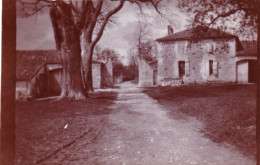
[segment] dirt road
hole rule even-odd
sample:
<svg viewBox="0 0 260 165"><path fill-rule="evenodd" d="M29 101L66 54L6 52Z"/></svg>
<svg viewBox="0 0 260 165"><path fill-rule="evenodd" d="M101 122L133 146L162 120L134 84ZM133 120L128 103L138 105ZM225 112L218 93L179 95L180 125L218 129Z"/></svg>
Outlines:
<svg viewBox="0 0 260 165"><path fill-rule="evenodd" d="M129 83L122 83L120 89L114 89L118 94L115 104L110 107L115 110L98 125L94 129L87 134L81 137L74 143L42 162L41 164L78 164L125 165L165 165L169 164L180 165L190 164L223 165L252 165L257 163L253 160L250 160L231 148L220 146L204 137L199 131L203 126L200 122L192 118L185 120L178 120L170 119L161 105L145 94L141 92L141 89L135 88L133 84Z"/></svg>

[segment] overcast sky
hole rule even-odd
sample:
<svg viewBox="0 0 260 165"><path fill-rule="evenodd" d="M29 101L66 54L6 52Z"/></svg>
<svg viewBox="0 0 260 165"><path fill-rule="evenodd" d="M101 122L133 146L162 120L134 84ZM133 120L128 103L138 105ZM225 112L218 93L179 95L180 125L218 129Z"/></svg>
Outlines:
<svg viewBox="0 0 260 165"><path fill-rule="evenodd" d="M42 50L55 49L55 44L53 32L50 19L47 11L46 13L40 13L34 16L26 18L17 17L17 50ZM141 18L138 11L139 10L137 6L133 4L125 3L124 7L115 15L116 22L113 26L106 29L101 39L98 44L103 48L107 47L116 50L122 56L127 56L127 51L130 47L133 40L137 25L138 22ZM148 22L150 23L150 27L152 34L150 39L154 39L167 35L167 25L171 24L175 32L182 30L184 30L187 23L185 14L180 12L175 3L171 1L167 6L166 10L167 12L167 16L171 22L161 19L155 11L156 10L146 9L143 11L146 13Z"/></svg>

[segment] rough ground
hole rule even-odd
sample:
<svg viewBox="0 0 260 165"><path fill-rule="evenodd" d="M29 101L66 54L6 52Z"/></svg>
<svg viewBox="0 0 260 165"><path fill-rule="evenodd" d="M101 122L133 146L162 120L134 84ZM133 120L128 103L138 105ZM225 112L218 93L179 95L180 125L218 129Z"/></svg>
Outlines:
<svg viewBox="0 0 260 165"><path fill-rule="evenodd" d="M231 145L246 156L256 160L256 84L216 83L211 83L209 84L193 84L176 87L157 87L147 88L143 90L144 93L156 100L168 111L167 113L171 118L179 120L185 120L187 116L193 117L203 123L203 127L201 131L207 139L208 138L214 142L224 145L228 144Z"/></svg>
<svg viewBox="0 0 260 165"><path fill-rule="evenodd" d="M112 112L98 119L96 124L87 129L75 137L71 137L70 141L57 150L52 150L44 157L37 158L39 164L60 164L64 165L69 164L77 164L123 165L134 164L147 165L165 165L170 164L179 165L192 164L237 165L250 165L256 164L256 162L244 156L240 153L231 148L224 147L217 144L204 137L200 130L204 126L199 121L191 117L184 120L176 120L168 117L165 110L161 105L130 83L123 83L120 89L112 90L118 93L117 97L113 104L108 105Z"/></svg>

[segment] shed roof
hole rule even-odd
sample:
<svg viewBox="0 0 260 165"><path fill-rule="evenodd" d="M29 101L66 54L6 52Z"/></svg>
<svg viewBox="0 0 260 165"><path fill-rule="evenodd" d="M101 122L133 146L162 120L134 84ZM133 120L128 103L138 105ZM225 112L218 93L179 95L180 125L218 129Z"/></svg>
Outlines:
<svg viewBox="0 0 260 165"><path fill-rule="evenodd" d="M32 78L34 74L35 74L43 67L45 63L60 63L59 57L57 55L57 51L53 50L41 50L33 51L29 50L23 51L17 51L16 60L16 79L19 80L28 80Z"/></svg>
<svg viewBox="0 0 260 165"><path fill-rule="evenodd" d="M188 40L195 40L208 39L212 39L229 38L236 38L238 37L234 35L217 29L212 28L208 28L200 26L193 28L182 31L168 35L164 37L156 39L156 41L161 42L173 41Z"/></svg>
<svg viewBox="0 0 260 165"><path fill-rule="evenodd" d="M16 79L19 80L29 80L46 64L59 64L62 62L61 61L58 55L58 51L54 50L18 50L16 56ZM96 60L92 60L93 64L99 64L103 63L103 62Z"/></svg>
<svg viewBox="0 0 260 165"><path fill-rule="evenodd" d="M241 41L241 43L243 47L243 53L242 53L239 55L246 56L257 56L257 41L253 40L254 41Z"/></svg>

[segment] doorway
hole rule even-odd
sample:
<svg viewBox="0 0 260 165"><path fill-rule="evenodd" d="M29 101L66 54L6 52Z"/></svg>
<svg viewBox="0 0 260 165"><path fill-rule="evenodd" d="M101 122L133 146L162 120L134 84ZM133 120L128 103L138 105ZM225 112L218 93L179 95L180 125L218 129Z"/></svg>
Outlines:
<svg viewBox="0 0 260 165"><path fill-rule="evenodd" d="M258 70L257 66L256 61L249 61L248 66L249 64L248 77L248 82L251 83L256 83L257 81L257 76L258 78L257 72L258 74Z"/></svg>
<svg viewBox="0 0 260 165"><path fill-rule="evenodd" d="M156 84L157 80L158 70L153 70L153 85L156 85L157 83Z"/></svg>
<svg viewBox="0 0 260 165"><path fill-rule="evenodd" d="M178 63L179 73L179 77L182 78L185 74L185 61L179 61Z"/></svg>

